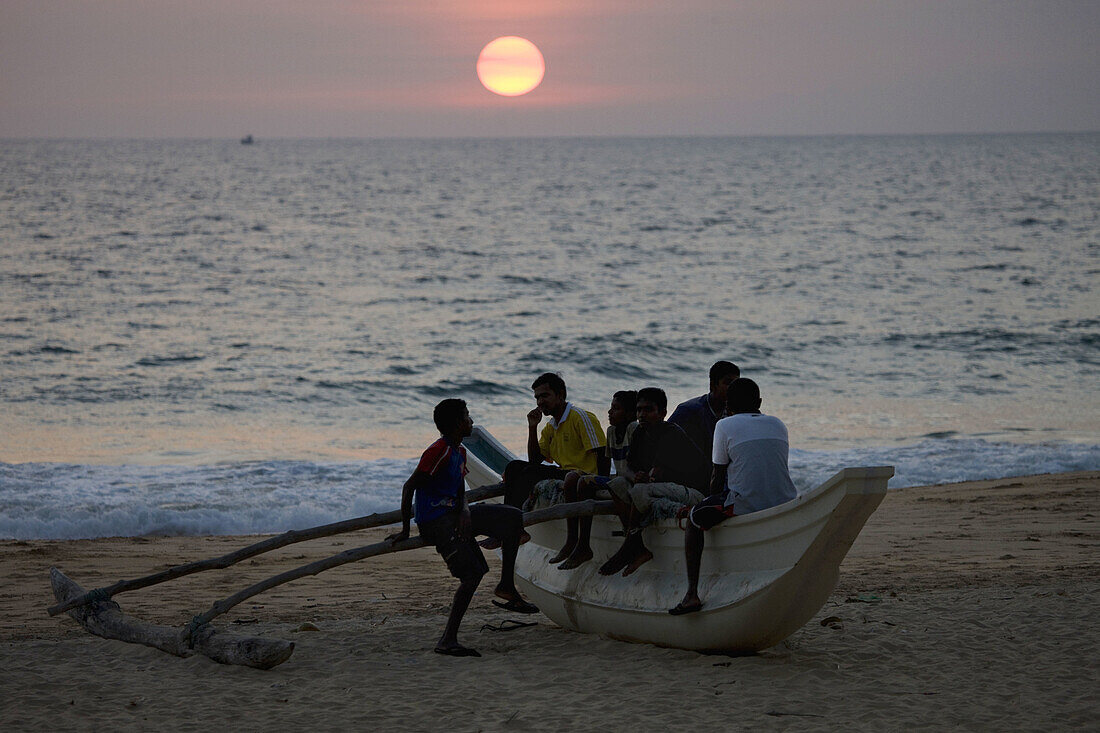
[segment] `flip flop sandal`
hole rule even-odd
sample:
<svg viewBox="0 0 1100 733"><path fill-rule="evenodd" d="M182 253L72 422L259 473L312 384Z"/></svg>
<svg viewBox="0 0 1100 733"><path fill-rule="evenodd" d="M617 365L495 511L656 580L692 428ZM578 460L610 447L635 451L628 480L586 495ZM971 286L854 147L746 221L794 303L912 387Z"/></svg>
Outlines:
<svg viewBox="0 0 1100 733"><path fill-rule="evenodd" d="M445 648L437 647L434 650L435 653L443 655L458 657L481 657L480 653L474 649L460 646L450 647Z"/></svg>
<svg viewBox="0 0 1100 733"><path fill-rule="evenodd" d="M503 609L523 614L533 614L539 611L538 607L531 603L521 600L513 599L506 602L496 600L492 600L493 605Z"/></svg>
<svg viewBox="0 0 1100 733"><path fill-rule="evenodd" d="M505 631L509 631L521 628L537 626L537 622L521 622L510 619L506 619L498 625L486 624L481 627L480 631L488 630L496 632Z"/></svg>

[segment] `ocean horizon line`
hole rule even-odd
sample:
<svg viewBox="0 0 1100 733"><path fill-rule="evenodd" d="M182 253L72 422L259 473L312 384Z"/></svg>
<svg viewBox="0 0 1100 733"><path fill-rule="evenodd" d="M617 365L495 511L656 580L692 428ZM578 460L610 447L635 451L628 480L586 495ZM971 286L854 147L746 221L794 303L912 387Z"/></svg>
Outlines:
<svg viewBox="0 0 1100 733"><path fill-rule="evenodd" d="M545 140L550 141L575 140L579 141L620 140L676 140L801 139L900 138L1040 137L1045 136L1079 136L1100 135L1100 129L1064 130L936 131L884 132L833 132L779 133L751 132L733 133L621 134L605 134L593 133L549 135L544 134L482 135L456 135L452 136L424 135L266 135L245 131L223 135L165 136L123 135L98 135L82 136L60 135L0 135L0 142L94 142L101 141L124 142L173 142L225 141L239 142L242 135L251 134L254 139L253 144L264 141L274 142L291 141L483 141Z"/></svg>

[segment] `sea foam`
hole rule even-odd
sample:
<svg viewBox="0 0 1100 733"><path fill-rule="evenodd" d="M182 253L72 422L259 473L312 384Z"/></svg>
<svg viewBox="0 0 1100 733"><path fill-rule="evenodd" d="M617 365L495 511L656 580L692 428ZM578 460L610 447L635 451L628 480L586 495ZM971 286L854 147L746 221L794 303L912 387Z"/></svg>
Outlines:
<svg viewBox="0 0 1100 733"><path fill-rule="evenodd" d="M0 539L67 539L114 536L259 534L298 529L398 508L402 482L415 467L415 460L386 459L371 461L331 463L300 461L273 461L194 466L85 465L53 463L0 464ZM833 451L792 449L790 460L792 475L800 491L814 487L845 466L892 465L897 469L890 488L1034 474L1100 469L1100 446L1065 442L1023 444L966 439L927 439L914 444Z"/></svg>

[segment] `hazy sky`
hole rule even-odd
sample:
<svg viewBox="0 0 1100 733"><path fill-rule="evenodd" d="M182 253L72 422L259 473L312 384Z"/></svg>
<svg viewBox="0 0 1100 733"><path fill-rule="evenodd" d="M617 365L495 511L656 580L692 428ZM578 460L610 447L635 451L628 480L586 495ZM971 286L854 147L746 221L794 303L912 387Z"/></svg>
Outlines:
<svg viewBox="0 0 1100 733"><path fill-rule="evenodd" d="M1100 130L1100 0L166 0L0 0L0 137L235 137L249 131L259 137L315 137L876 133ZM483 45L501 34L527 37L543 51L547 69L543 85L523 97L503 98L484 90L475 74L476 57Z"/></svg>

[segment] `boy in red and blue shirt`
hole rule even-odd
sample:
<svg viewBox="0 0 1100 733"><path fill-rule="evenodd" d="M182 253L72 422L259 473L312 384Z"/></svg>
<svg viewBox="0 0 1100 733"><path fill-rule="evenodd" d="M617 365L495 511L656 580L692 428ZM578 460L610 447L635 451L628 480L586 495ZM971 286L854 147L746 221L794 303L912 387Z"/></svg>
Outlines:
<svg viewBox="0 0 1100 733"><path fill-rule="evenodd" d="M495 605L520 613L536 613L538 608L524 600L514 585L514 567L523 527L522 511L512 506L482 504L468 505L465 498L466 452L461 440L471 434L473 425L465 401L447 398L436 406L432 417L442 437L426 449L413 473L403 486L402 501L402 530L386 539L394 543L408 538L414 497L416 522L421 536L434 545L460 583L456 591L444 632L435 648L435 652L453 656L481 656L476 650L461 646L457 639L458 628L481 578L488 572L488 565L474 537L481 534L496 538L502 543L502 576L494 592L504 602L492 601Z"/></svg>

